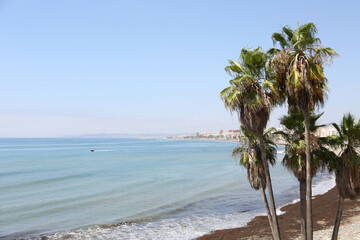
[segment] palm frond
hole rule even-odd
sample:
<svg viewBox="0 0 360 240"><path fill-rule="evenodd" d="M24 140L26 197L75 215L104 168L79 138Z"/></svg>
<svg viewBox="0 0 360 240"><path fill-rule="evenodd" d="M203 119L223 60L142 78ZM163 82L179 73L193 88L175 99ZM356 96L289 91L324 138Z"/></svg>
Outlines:
<svg viewBox="0 0 360 240"><path fill-rule="evenodd" d="M283 33L285 33L287 37L287 41L290 42L291 42L292 37L293 39L294 31L288 26L284 26L282 29Z"/></svg>
<svg viewBox="0 0 360 240"><path fill-rule="evenodd" d="M282 34L280 33L273 33L272 37L273 43L275 46L277 42L278 43L280 43L278 44L282 47L280 48L285 48L287 45L288 44L286 40Z"/></svg>

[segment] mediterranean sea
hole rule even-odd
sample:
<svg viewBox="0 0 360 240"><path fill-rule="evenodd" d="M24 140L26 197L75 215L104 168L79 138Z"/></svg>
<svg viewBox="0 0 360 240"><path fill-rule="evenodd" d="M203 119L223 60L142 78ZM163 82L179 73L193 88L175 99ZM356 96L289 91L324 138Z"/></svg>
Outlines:
<svg viewBox="0 0 360 240"><path fill-rule="evenodd" d="M66 138L60 139L51 138L47 139L0 139L0 239L39 239L43 237L49 239L193 239L215 230L243 226L255 216L265 214L260 192L251 189L247 180L246 172L231 155L232 149L238 144L233 142L206 141L120 139L76 139ZM271 171L277 207L298 199L298 183L295 177L280 164L284 149L280 146L278 150L278 164ZM317 176L314 180L314 194L323 193L334 185L334 178L325 173Z"/></svg>

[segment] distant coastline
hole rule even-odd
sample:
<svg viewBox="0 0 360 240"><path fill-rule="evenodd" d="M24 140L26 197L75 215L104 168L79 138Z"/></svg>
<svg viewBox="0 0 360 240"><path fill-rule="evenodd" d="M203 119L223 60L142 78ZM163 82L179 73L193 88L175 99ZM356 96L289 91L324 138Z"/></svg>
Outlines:
<svg viewBox="0 0 360 240"><path fill-rule="evenodd" d="M173 133L110 133L112 134L106 133L88 134L72 135L64 136L64 138L122 138L145 139L156 139L179 140L190 140L211 141L234 142L239 142L243 136L241 130L226 130L221 129L217 132L197 132L188 134L180 133L177 134ZM336 134L336 130L331 126L326 127L322 127L317 130L316 135L320 137L324 137L329 136ZM283 145L286 143L283 138L279 135L273 135L273 141L278 145Z"/></svg>
<svg viewBox="0 0 360 240"><path fill-rule="evenodd" d="M211 141L228 142L235 142L239 143L241 140L240 136L238 139L225 138L207 137L200 137L192 136L190 137L168 137L162 138L160 139L172 140L186 140L205 141ZM285 145L285 142L281 139L273 139L274 143L278 145ZM158 139L160 138L139 138L142 139Z"/></svg>

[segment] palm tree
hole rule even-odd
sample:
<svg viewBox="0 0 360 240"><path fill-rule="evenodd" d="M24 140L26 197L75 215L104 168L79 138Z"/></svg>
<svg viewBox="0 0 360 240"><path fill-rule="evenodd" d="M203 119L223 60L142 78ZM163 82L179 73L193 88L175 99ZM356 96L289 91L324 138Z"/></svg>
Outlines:
<svg viewBox="0 0 360 240"><path fill-rule="evenodd" d="M266 157L266 151L263 137L263 133L268 121L272 105L273 100L276 96L275 92L274 83L269 77L267 66L269 56L258 48L252 51L244 48L241 52L239 62L229 60L230 65L224 68L233 78L230 82L230 86L222 91L220 95L225 104L225 107L231 111L237 112L241 124L251 133L258 137L261 149L261 158L263 163L269 194L272 216L273 235L275 239L280 239L280 233L278 224L270 174Z"/></svg>
<svg viewBox="0 0 360 240"><path fill-rule="evenodd" d="M256 190L260 189L261 193L264 203L268 218L272 233L273 233L272 216L269 207L267 197L265 192L266 186L266 178L265 173L264 166L261 159L261 148L257 136L251 133L242 126L241 127L242 136L240 140L240 145L233 149L232 155L236 158L240 156L240 164L247 169L247 177L251 187ZM272 165L274 165L276 160L276 145L269 137L271 133L276 129L270 128L263 134L266 150L266 154L268 162Z"/></svg>
<svg viewBox="0 0 360 240"><path fill-rule="evenodd" d="M360 154L359 150L360 144L360 119L357 124L353 115L349 113L343 117L340 126L335 123L333 125L339 134L336 136L332 136L333 143L340 151L339 155L340 157L336 159L338 161L329 161L329 170L335 172L336 178L336 183L339 195L339 200L337 213L333 231L332 240L336 240L338 235L342 213L344 199L353 199L360 195Z"/></svg>
<svg viewBox="0 0 360 240"><path fill-rule="evenodd" d="M282 162L285 167L291 171L299 181L300 189L300 199L301 231L301 239L306 240L306 169L305 142L304 115L302 111L296 108L291 108L289 114L284 116L280 119L280 123L285 127L285 131L279 131L274 134L280 134L286 140L285 149L285 154ZM336 156L334 153L327 149L327 138L319 138L315 136L316 130L325 125L317 125L316 122L323 114L318 114L310 113L309 119L311 136L310 135L311 165L311 177L313 178L320 167L324 166L324 161L331 159Z"/></svg>
<svg viewBox="0 0 360 240"><path fill-rule="evenodd" d="M272 37L274 44L278 43L283 50L273 49L269 50L269 53L274 55L273 64L276 82L281 97L286 98L289 106L295 106L302 110L304 114L306 157L306 209L307 239L312 240L313 235L312 214L312 205L311 201L312 197L311 182L311 165L310 128L309 115L315 106L322 106L326 97L327 88L326 84L327 80L324 75L323 66L326 62L330 62L334 56L338 55L335 51L328 47L323 47L319 45L320 39L315 37L317 30L314 24L310 22L300 26L298 25L297 29L293 30L287 26L283 27L281 33L274 33Z"/></svg>

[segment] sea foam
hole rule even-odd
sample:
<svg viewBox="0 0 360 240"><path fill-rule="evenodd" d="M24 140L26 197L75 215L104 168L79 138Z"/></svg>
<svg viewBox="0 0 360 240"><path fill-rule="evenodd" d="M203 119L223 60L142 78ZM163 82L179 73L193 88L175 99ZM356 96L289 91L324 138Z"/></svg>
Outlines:
<svg viewBox="0 0 360 240"><path fill-rule="evenodd" d="M107 227L96 226L85 229L81 229L48 235L46 237L53 240L68 239L79 239L83 240L98 239L127 239L131 240L144 239L161 239L183 240L196 238L218 229L223 229L234 228L244 226L256 215L263 215L263 212L259 211L260 212L242 212L230 214L218 215L214 215L205 217L193 216L180 219L164 219L157 221L141 223L130 223Z"/></svg>

